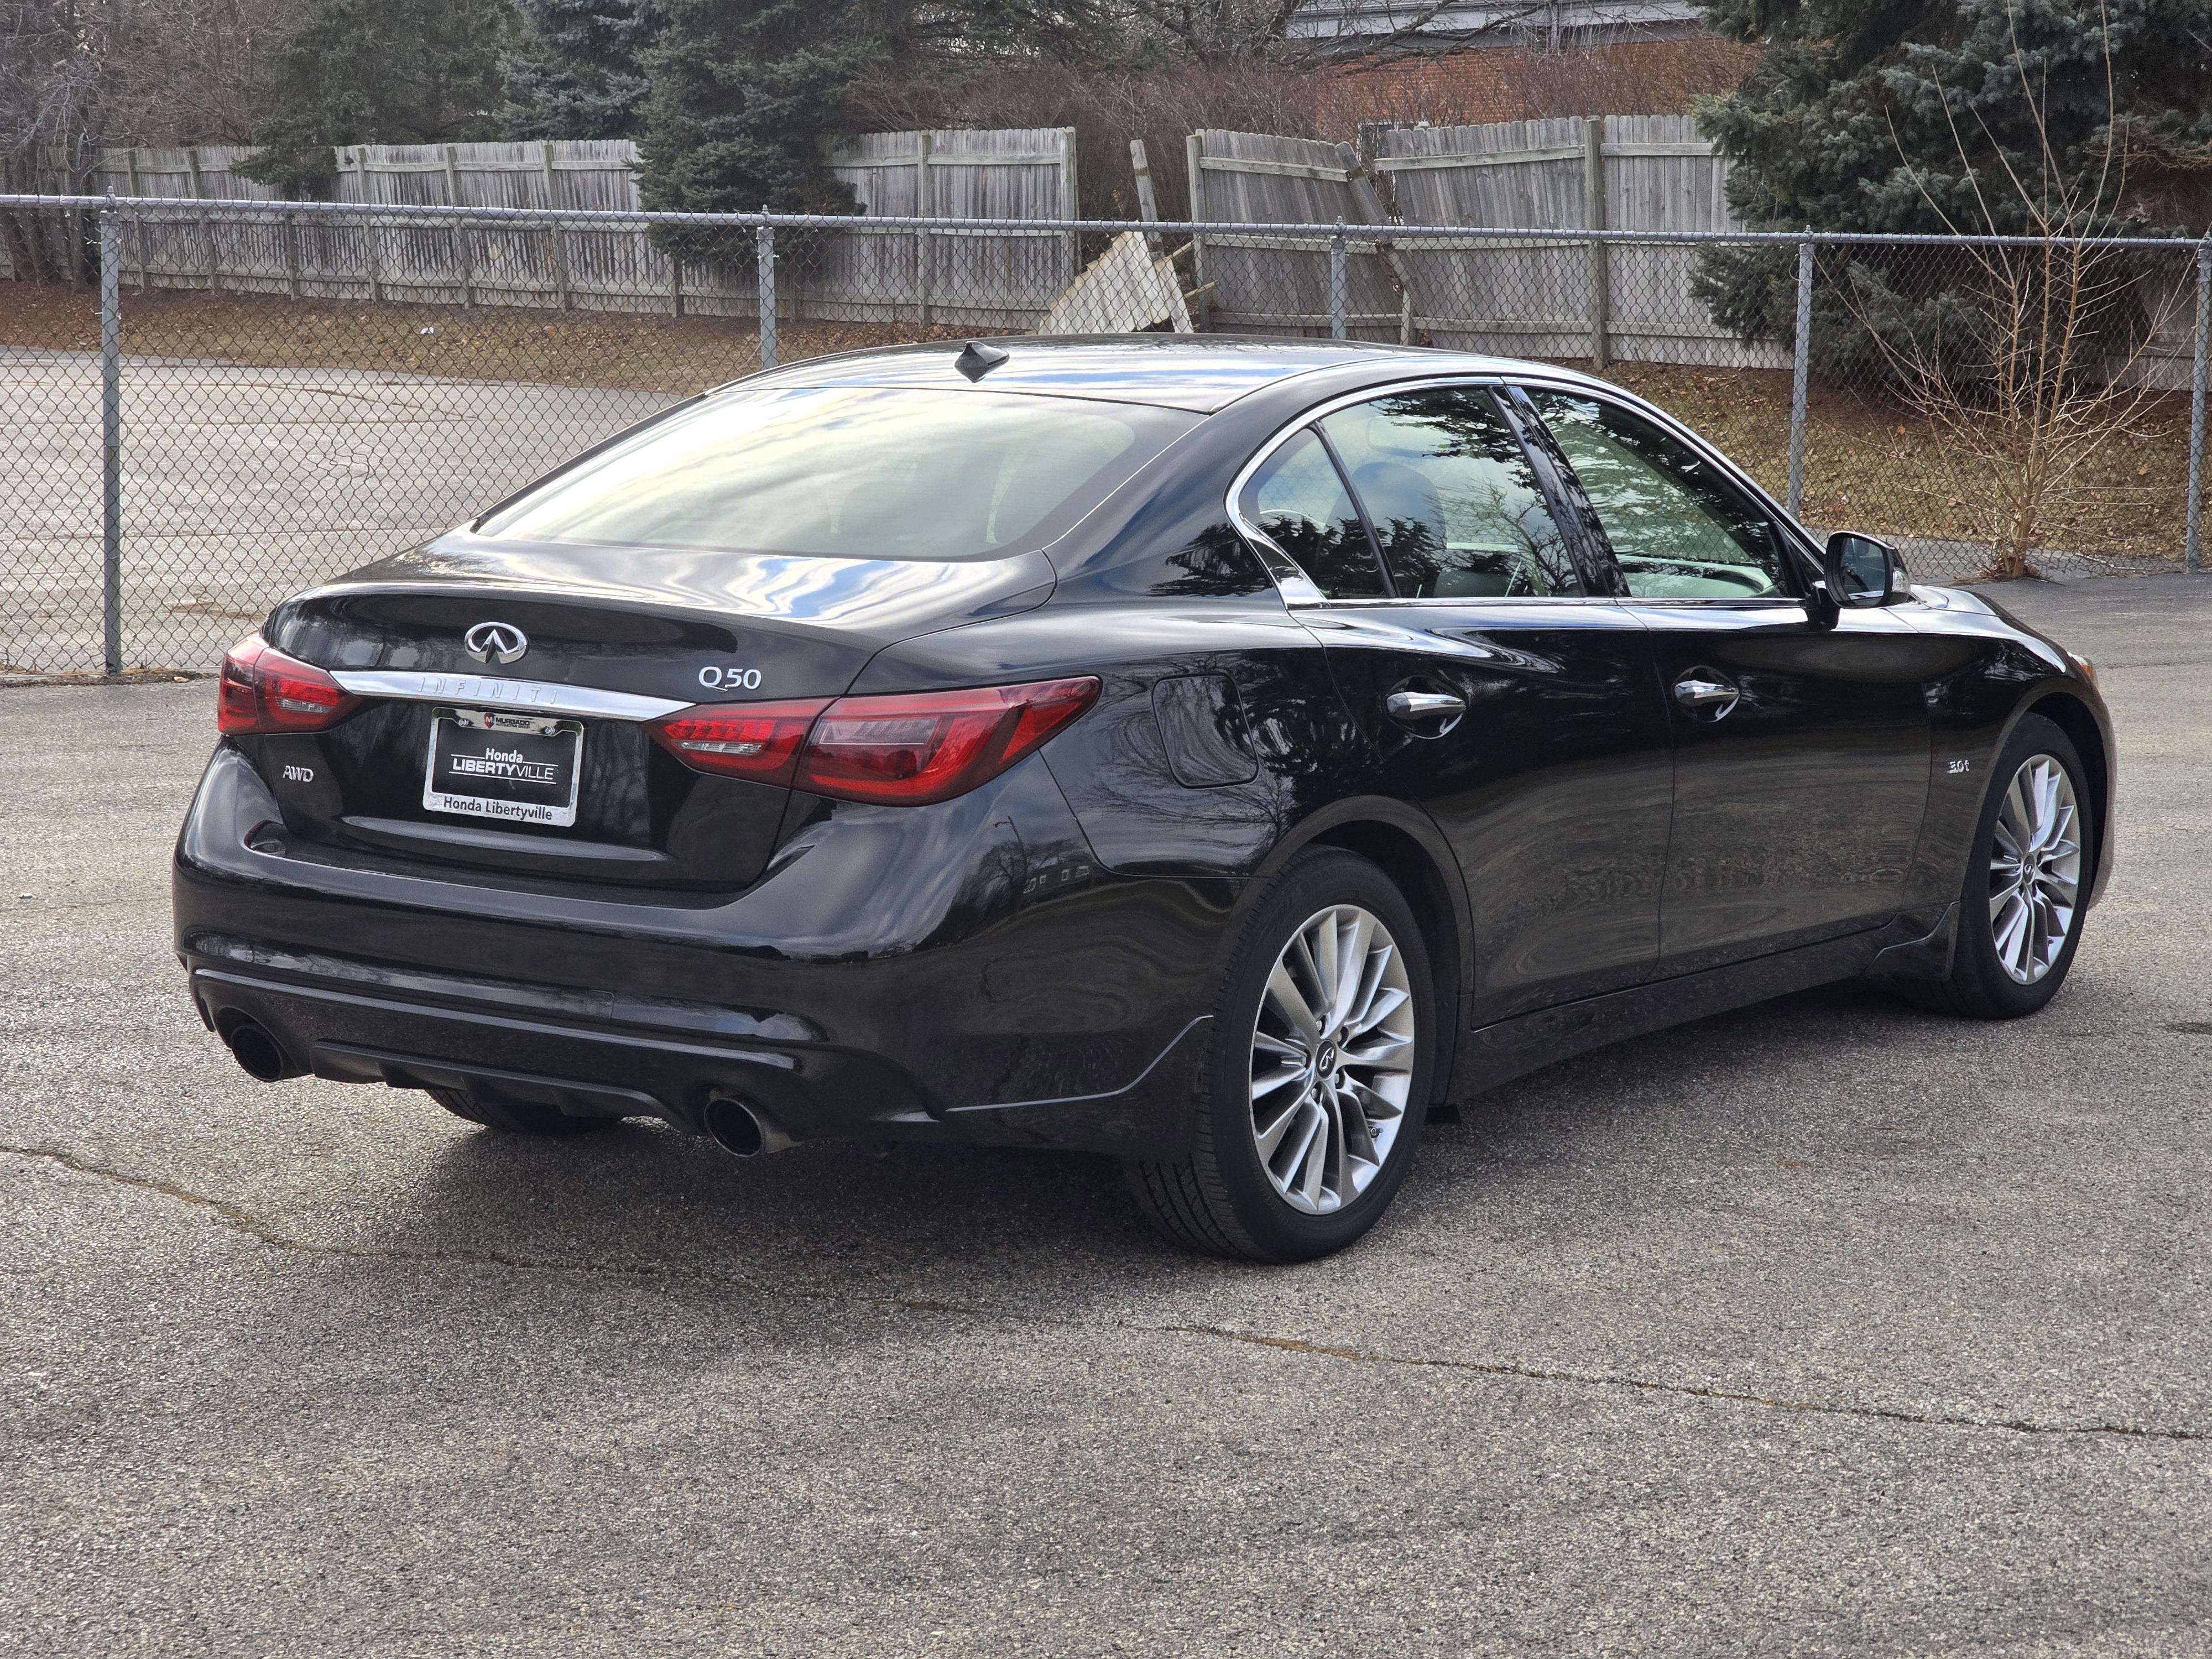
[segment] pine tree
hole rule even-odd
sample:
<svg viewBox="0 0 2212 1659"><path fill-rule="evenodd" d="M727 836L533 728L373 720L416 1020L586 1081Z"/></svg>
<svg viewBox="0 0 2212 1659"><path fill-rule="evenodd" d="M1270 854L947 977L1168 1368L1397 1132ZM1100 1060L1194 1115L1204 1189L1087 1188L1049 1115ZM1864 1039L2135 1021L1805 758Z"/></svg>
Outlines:
<svg viewBox="0 0 2212 1659"><path fill-rule="evenodd" d="M2205 227L2212 149L2212 0L1713 0L1705 18L1720 33L1769 44L1767 57L1735 93L1699 107L1699 126L1733 163L1728 192L1733 209L1753 228L1931 233L2185 234ZM1841 292L1846 280L1874 296L1894 328L1929 327L1948 305L1948 266L1932 254L1860 249L1822 259L1816 304L1815 368L1830 375L1879 367L1864 325L1868 305ZM1722 250L1703 260L1698 289L1718 321L1747 338L1790 339L1795 321L1794 254L1788 251Z"/></svg>
<svg viewBox="0 0 2212 1659"><path fill-rule="evenodd" d="M664 9L655 0L519 0L530 39L525 50L503 58L501 68L508 102L501 124L507 137L519 140L623 138L637 136L650 86L641 59L658 41L665 23Z"/></svg>
<svg viewBox="0 0 2212 1659"><path fill-rule="evenodd" d="M830 173L821 155L820 140L840 129L844 95L856 77L884 54L896 33L895 19L864 0L664 0L668 21L658 44L643 59L652 84L641 136L643 204L654 211L757 212L763 204L781 212L835 213L853 211L853 192ZM732 266L750 257L750 234L681 228L660 233L662 246L688 259Z"/></svg>
<svg viewBox="0 0 2212 1659"><path fill-rule="evenodd" d="M509 0L319 0L271 49L258 81L252 139L260 148L238 171L297 193L324 194L334 167L331 147L357 143L422 143L474 141L495 137L495 112L501 100L499 61L518 40L520 21Z"/></svg>

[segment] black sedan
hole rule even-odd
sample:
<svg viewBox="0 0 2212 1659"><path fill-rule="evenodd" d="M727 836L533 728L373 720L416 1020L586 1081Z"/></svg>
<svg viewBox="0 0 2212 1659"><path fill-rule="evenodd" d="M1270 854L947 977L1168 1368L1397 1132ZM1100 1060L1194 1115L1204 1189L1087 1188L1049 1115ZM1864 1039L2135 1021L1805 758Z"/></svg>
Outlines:
<svg viewBox="0 0 2212 1659"><path fill-rule="evenodd" d="M1407 1173L1427 1111L1583 1048L1783 993L1863 975L1962 1016L2027 1015L2057 992L2112 863L2112 736L2091 666L1969 592L1906 585L1890 548L1844 533L1823 546L1696 435L1615 386L1545 365L1356 344L1151 337L920 346L812 361L696 398L599 447L460 529L281 604L224 665L216 748L176 848L175 937L199 1012L251 1073L412 1087L492 1129L560 1136L649 1115L747 1155L838 1135L1048 1146L1111 1154L1164 1231L1197 1249L1280 1261L1339 1249L1373 1224Z"/></svg>

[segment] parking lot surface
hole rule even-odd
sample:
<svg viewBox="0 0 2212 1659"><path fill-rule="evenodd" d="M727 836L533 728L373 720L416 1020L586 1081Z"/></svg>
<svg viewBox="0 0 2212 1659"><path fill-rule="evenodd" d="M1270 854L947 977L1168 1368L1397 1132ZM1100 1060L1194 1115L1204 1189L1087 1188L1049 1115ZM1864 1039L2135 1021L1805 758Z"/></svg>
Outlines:
<svg viewBox="0 0 2212 1659"><path fill-rule="evenodd" d="M653 1125L554 1145L481 1133L411 1092L247 1080L191 1013L167 939L167 848L213 736L210 685L3 690L0 1058L0 1653L423 1654L2193 1654L2212 1650L2212 1015L2204 942L2212 933L2212 578L2164 576L2008 589L2002 601L2100 662L2121 738L2121 866L2063 995L2039 1018L2002 1026L1942 1019L1850 987L1807 994L1616 1047L1524 1079L1429 1130L1410 1186L1365 1243L1327 1262L1266 1270L1183 1257L1146 1236L1107 1164L1009 1152L817 1146L744 1164Z"/></svg>
<svg viewBox="0 0 2212 1659"><path fill-rule="evenodd" d="M124 520L122 636L125 664L210 669L241 630L285 594L443 532L605 436L676 401L664 394L331 368L266 368L134 356L122 361L120 475ZM93 354L0 348L0 453L8 456L12 512L0 528L0 665L46 672L99 667L102 623L100 359Z"/></svg>

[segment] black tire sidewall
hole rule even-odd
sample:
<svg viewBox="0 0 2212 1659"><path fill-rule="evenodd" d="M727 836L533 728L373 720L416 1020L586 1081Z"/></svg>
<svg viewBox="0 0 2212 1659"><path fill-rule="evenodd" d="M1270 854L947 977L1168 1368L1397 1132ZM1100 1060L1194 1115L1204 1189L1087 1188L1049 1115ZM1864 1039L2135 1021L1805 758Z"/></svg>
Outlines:
<svg viewBox="0 0 2212 1659"><path fill-rule="evenodd" d="M1213 1021L1206 1100L1214 1170L1240 1228L1263 1256L1279 1261L1309 1260L1341 1249L1366 1231L1387 1208L1410 1170L1431 1097L1437 1013L1431 967L1418 923L1405 897L1378 866L1354 854L1331 848L1304 855L1278 878L1248 919L1229 963ZM1253 1134L1249 1095L1250 1036L1267 976L1292 931L1332 904L1355 904L1376 915L1389 930L1405 962L1416 1016L1415 1054L1404 1124L1381 1171L1355 1201L1327 1216L1308 1216L1291 1208L1277 1195L1261 1164Z"/></svg>
<svg viewBox="0 0 2212 1659"><path fill-rule="evenodd" d="M2064 732L2050 720L2032 714L2023 717L1998 756L1976 830L1963 889L1954 980L2001 1017L2014 1018L2038 1012L2053 999L2065 981L2079 945L2097 860L2100 825L2079 753ZM2075 789L2077 804L2077 837L2081 848L2081 874L2073 924L2052 968L2033 984L2023 985L2013 979L1997 958L1991 927L1988 874L1996 818L2004 796L2020 767L2038 754L2047 754L2061 763Z"/></svg>

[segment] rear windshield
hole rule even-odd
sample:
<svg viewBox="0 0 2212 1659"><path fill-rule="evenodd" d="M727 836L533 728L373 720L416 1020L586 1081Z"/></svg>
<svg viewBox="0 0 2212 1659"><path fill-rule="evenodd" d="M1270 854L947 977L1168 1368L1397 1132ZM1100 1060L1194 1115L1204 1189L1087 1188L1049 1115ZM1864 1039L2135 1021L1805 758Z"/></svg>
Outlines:
<svg viewBox="0 0 2212 1659"><path fill-rule="evenodd" d="M1053 540L1200 416L1159 408L1001 393L831 386L731 392L670 416L548 480L479 526L488 535L538 540L934 562L975 559Z"/></svg>

